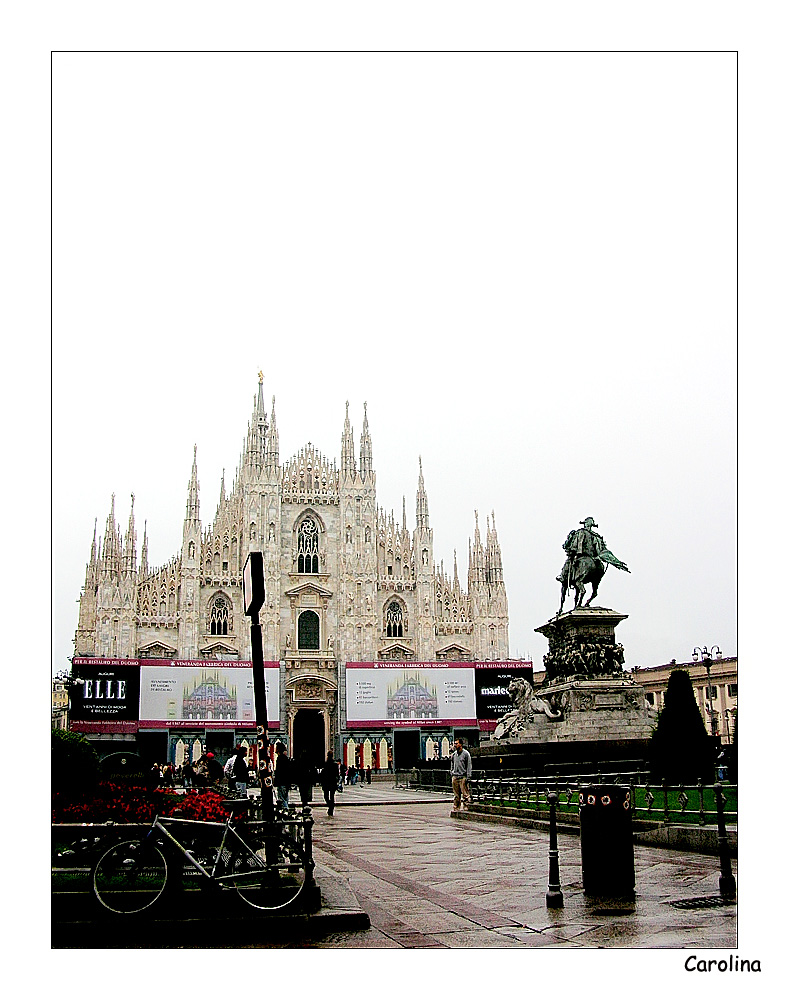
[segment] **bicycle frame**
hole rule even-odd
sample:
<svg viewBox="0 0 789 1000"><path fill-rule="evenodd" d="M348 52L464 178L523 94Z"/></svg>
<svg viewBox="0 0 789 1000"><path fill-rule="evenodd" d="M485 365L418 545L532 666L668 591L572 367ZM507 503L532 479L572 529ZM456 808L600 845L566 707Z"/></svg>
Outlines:
<svg viewBox="0 0 789 1000"><path fill-rule="evenodd" d="M257 858L255 853L232 825L232 815L225 823L220 824L204 821L183 819L176 817L161 817L157 815L150 829L146 835L146 839L152 836L155 830L160 832L189 862L199 873L209 880L220 885L230 884L234 886L245 881L251 881L260 876L256 872L238 872L227 875L217 875L217 870L230 834L250 856ZM194 856L164 825L163 820L169 824L183 823L191 827L206 826L216 830L222 829L222 837L216 852L211 870L206 869Z"/></svg>

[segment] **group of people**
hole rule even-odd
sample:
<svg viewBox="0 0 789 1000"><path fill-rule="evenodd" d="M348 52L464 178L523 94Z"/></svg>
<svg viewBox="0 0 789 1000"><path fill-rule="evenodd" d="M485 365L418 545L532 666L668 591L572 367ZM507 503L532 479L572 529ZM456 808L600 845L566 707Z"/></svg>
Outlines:
<svg viewBox="0 0 789 1000"><path fill-rule="evenodd" d="M335 794L341 786L341 768L334 759L333 751L329 751L320 771L310 763L306 755L302 755L295 763L288 757L284 744L278 741L275 745L275 763L273 775L273 785L277 798L277 803L286 808L289 803L289 791L291 787L298 787L302 805L307 805L311 801L313 785L320 784L327 808L327 815L332 816L335 808Z"/></svg>
<svg viewBox="0 0 789 1000"><path fill-rule="evenodd" d="M222 767L216 759L213 753L204 753L195 763L186 760L183 764L175 765L171 763L161 764L154 762L148 772L147 779L149 787L154 788L161 787L172 788L180 784L185 788L211 787L217 785L223 775Z"/></svg>
<svg viewBox="0 0 789 1000"><path fill-rule="evenodd" d="M372 774L372 768L368 765L366 769L362 767L358 768L354 765L347 766L343 763L340 767L340 775L342 784L349 785L355 785L357 782L371 784Z"/></svg>
<svg viewBox="0 0 789 1000"><path fill-rule="evenodd" d="M302 805L310 804L315 783L321 786L329 817L333 815L335 807L335 795L346 785L354 785L358 782L371 784L372 769L336 763L332 750L328 752L325 761L319 770L303 755L295 762L288 757L284 742L276 741L272 782L277 804L288 809L290 788L298 788ZM226 778L230 792L239 797L246 797L250 774L250 765L247 759L248 750L239 743L223 768L212 752L204 753L195 764L188 762L177 766L154 763L149 773L150 787L173 786L182 779L184 787L219 787ZM469 808L471 804L469 781L472 769L471 757L460 739L456 739L450 761L454 809ZM265 793L269 762L266 758L261 765L261 792Z"/></svg>
<svg viewBox="0 0 789 1000"><path fill-rule="evenodd" d="M229 777L214 754L210 751L202 754L198 760L194 762L187 760L182 764L176 765L169 763L162 765L157 762L153 763L148 773L147 779L149 787L154 788L160 787L171 788L181 784L185 789L194 788L220 788L224 777ZM248 779L246 761L246 750L238 745L233 752L233 759L239 760L237 773L232 776L231 789L240 778L245 784Z"/></svg>

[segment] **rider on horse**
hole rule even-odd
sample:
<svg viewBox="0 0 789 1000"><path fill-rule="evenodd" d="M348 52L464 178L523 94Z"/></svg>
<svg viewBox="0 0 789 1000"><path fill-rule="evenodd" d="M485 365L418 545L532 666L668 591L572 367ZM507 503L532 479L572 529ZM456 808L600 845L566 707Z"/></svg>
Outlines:
<svg viewBox="0 0 789 1000"><path fill-rule="evenodd" d="M594 590L586 606L597 596L598 585L609 563L624 571L630 572L627 566L613 555L608 549L602 536L591 529L598 527L592 517L587 517L582 523L582 528L571 530L563 546L567 558L560 574L556 579L562 584L561 604L559 614L562 610L567 590L572 587L576 593L575 608L580 607L585 591L584 583L591 582Z"/></svg>

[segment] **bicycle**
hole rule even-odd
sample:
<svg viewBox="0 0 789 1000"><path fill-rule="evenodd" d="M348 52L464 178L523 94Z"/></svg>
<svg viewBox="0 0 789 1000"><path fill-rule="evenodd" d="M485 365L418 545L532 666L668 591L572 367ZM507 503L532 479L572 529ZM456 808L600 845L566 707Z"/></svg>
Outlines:
<svg viewBox="0 0 789 1000"><path fill-rule="evenodd" d="M224 801L230 813L224 823L157 816L142 840L129 840L116 844L101 855L91 871L91 883L94 894L101 906L115 915L130 917L148 911L162 902L175 883L182 885L184 861L192 867L202 889L209 886L224 890L234 889L247 904L258 910L277 911L292 907L308 885L312 885L314 864L311 855L311 828L313 821L309 812L300 820L265 822L244 829L245 838L237 828L236 813L246 811L252 803L251 799ZM206 842L206 834L217 834L222 833L218 846ZM168 827L190 827L180 839Z"/></svg>

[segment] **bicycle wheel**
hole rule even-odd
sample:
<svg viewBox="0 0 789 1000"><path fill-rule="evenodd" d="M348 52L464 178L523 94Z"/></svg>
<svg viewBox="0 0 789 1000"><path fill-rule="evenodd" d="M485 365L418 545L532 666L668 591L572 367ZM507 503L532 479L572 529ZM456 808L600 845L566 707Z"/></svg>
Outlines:
<svg viewBox="0 0 789 1000"><path fill-rule="evenodd" d="M168 867L164 854L156 845L138 841L127 841L113 846L102 855L94 867L91 877L94 893L100 904L112 913L123 915L134 915L149 909L161 899L168 881Z"/></svg>
<svg viewBox="0 0 789 1000"><path fill-rule="evenodd" d="M232 873L239 878L235 883L236 891L247 904L257 909L269 911L281 910L292 906L304 890L307 879L307 869L301 845L290 839L279 840L275 838L268 846L259 846L254 853L237 853L232 860Z"/></svg>

